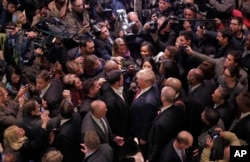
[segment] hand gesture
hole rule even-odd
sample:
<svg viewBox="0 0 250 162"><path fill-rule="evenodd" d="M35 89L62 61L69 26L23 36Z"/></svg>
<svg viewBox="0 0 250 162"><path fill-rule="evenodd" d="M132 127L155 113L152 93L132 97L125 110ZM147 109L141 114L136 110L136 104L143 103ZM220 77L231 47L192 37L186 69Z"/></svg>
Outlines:
<svg viewBox="0 0 250 162"><path fill-rule="evenodd" d="M124 138L119 136L115 136L114 140L118 146L122 146L124 143Z"/></svg>
<svg viewBox="0 0 250 162"><path fill-rule="evenodd" d="M222 137L224 136L224 131L220 128L215 128L215 131L218 132L219 136Z"/></svg>
<svg viewBox="0 0 250 162"><path fill-rule="evenodd" d="M62 92L63 97L67 100L71 100L71 95L70 90L65 90L67 89L63 90L63 94Z"/></svg>
<svg viewBox="0 0 250 162"><path fill-rule="evenodd" d="M100 86L102 86L106 81L106 79L104 78L99 78L98 81L97 81Z"/></svg>
<svg viewBox="0 0 250 162"><path fill-rule="evenodd" d="M147 141L140 139L139 142L141 145L145 145L147 142Z"/></svg>
<svg viewBox="0 0 250 162"><path fill-rule="evenodd" d="M187 54L191 56L192 54L193 56L193 51L191 47L190 46L186 46L184 50Z"/></svg>
<svg viewBox="0 0 250 162"><path fill-rule="evenodd" d="M17 97L22 97L28 90L28 85L29 87L28 83L27 85L21 87L18 92L17 95Z"/></svg>
<svg viewBox="0 0 250 162"><path fill-rule="evenodd" d="M25 96L23 95L18 98L18 102L21 108L24 104L25 102Z"/></svg>
<svg viewBox="0 0 250 162"><path fill-rule="evenodd" d="M40 46L39 48L34 49L34 53L38 56L42 56L43 54L43 50Z"/></svg>
<svg viewBox="0 0 250 162"><path fill-rule="evenodd" d="M50 119L48 115L49 115L49 113L46 109L43 113L41 113L42 126L41 127L45 129L46 129L47 124L49 120Z"/></svg>
<svg viewBox="0 0 250 162"><path fill-rule="evenodd" d="M206 141L206 148L211 149L212 149L213 145L213 139L209 136Z"/></svg>
<svg viewBox="0 0 250 162"><path fill-rule="evenodd" d="M82 146L81 153L82 151L85 155L88 151L88 150L87 146L83 143L79 144Z"/></svg>
<svg viewBox="0 0 250 162"><path fill-rule="evenodd" d="M216 25L218 25L222 24L222 22L219 18L215 18L214 20Z"/></svg>

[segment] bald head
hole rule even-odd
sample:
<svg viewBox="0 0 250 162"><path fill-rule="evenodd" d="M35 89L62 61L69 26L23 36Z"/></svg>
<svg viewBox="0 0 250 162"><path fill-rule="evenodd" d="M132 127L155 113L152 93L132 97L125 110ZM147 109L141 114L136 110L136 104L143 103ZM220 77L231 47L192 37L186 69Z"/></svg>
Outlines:
<svg viewBox="0 0 250 162"><path fill-rule="evenodd" d="M107 110L106 105L103 101L99 100L96 100L92 102L90 106L91 106L91 111L93 115L97 118L101 118L106 116L106 112Z"/></svg>
<svg viewBox="0 0 250 162"><path fill-rule="evenodd" d="M179 132L176 138L177 143L179 144L183 144L181 149L186 149L190 147L191 145L192 147L193 141L193 136L187 131L183 131Z"/></svg>
<svg viewBox="0 0 250 162"><path fill-rule="evenodd" d="M182 86L182 84L180 80L176 78L170 77L165 81L165 86L169 86L173 88L176 92L177 93L181 90Z"/></svg>
<svg viewBox="0 0 250 162"><path fill-rule="evenodd" d="M132 21L136 21L137 20L138 22L139 18L137 12L134 12L132 11L127 14L129 15L127 15L129 20Z"/></svg>
<svg viewBox="0 0 250 162"><path fill-rule="evenodd" d="M169 86L166 86L162 89L161 94L161 100L164 106L164 103L173 103L175 99L176 93L176 92L173 88Z"/></svg>
<svg viewBox="0 0 250 162"><path fill-rule="evenodd" d="M109 60L105 63L104 67L104 71L107 73L113 70L118 70L119 69L119 65L114 61L113 60Z"/></svg>
<svg viewBox="0 0 250 162"><path fill-rule="evenodd" d="M189 84L193 86L198 84L202 82L204 78L204 75L202 70L197 68L194 68L190 70L187 76L187 81L188 79Z"/></svg>
<svg viewBox="0 0 250 162"><path fill-rule="evenodd" d="M185 0L182 2L187 3L194 4L194 0Z"/></svg>

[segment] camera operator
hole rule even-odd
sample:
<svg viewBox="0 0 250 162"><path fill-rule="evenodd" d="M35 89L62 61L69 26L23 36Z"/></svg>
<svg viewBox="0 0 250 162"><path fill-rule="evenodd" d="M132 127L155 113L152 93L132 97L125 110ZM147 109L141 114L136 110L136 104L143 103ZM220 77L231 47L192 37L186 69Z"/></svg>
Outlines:
<svg viewBox="0 0 250 162"><path fill-rule="evenodd" d="M138 59L139 58L138 53L140 53L140 47L141 43L145 40L142 37L143 31L143 27L138 15L138 14L139 13L131 11L127 15L125 10L120 10L120 12L118 14L119 19L117 19L116 25L119 26L115 29L117 29L114 34L115 35L124 39L127 43L127 45L134 60Z"/></svg>
<svg viewBox="0 0 250 162"><path fill-rule="evenodd" d="M153 42L157 50L158 49L160 50L157 52L164 51L166 46L170 45L174 45L176 40L177 36L176 32L174 31L174 27L176 24L175 20L170 19L172 18L167 18L166 16L163 16L159 17L157 22L151 22L153 21L147 22L144 26L144 34L145 40L152 42Z"/></svg>
<svg viewBox="0 0 250 162"><path fill-rule="evenodd" d="M215 130L221 138L225 139L228 143L224 149L223 158L219 159L220 162L229 162L230 154L230 146L239 146L241 145L239 140L235 134L229 131L222 131L221 128L215 128ZM210 162L210 158L212 150L214 147L214 139L213 139L210 137L208 137L206 141L206 146L203 150L201 156L201 162Z"/></svg>
<svg viewBox="0 0 250 162"><path fill-rule="evenodd" d="M32 41L37 37L37 33L33 31L26 31L26 30L22 28L22 23L16 23L19 22L25 22L25 18L22 18L23 21L15 20L13 25L10 29L11 30L7 31L8 34L7 38L8 46L13 48L13 56L14 66L20 65L18 66L22 67L23 64L30 63L30 62L32 59L33 52L32 49ZM20 14L21 16L21 12L16 14Z"/></svg>
<svg viewBox="0 0 250 162"><path fill-rule="evenodd" d="M198 8L194 4L188 3L184 6L182 13L179 15L178 16L182 19L184 19L184 21L180 21L181 23L179 24L183 24L182 27L185 30L195 31L195 30L198 25L196 24L200 23L195 19L198 19L199 12Z"/></svg>
<svg viewBox="0 0 250 162"><path fill-rule="evenodd" d="M126 9L123 3L118 0L96 0L92 2L89 3L92 3L91 8L90 6L91 10L92 18L98 22L102 21L106 21L109 24L112 31L114 30L114 26L117 15L118 15L117 10L121 9L126 10Z"/></svg>
<svg viewBox="0 0 250 162"><path fill-rule="evenodd" d="M68 33L75 34L83 34L89 31L90 31L89 18L89 14L87 10L85 9L85 5L84 1L80 0L70 0L72 7L72 11L71 11L68 13L67 14L65 20L69 27L68 29Z"/></svg>
<svg viewBox="0 0 250 162"><path fill-rule="evenodd" d="M96 0L98 1L93 9L93 13L94 17L98 17L99 16L103 18L107 17L105 16L116 16L118 15L117 10L122 9L126 10L126 8L123 3L118 0Z"/></svg>

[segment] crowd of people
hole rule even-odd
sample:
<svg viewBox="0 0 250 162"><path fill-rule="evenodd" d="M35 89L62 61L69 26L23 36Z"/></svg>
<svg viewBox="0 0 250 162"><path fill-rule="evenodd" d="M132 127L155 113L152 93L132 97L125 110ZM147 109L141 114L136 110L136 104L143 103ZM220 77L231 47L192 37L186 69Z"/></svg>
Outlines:
<svg viewBox="0 0 250 162"><path fill-rule="evenodd" d="M230 146L245 146L250 144L250 69L250 0L242 0L105 0L1 0L0 19L1 40L0 45L0 144L1 161L6 162L121 162L133 161L138 162L199 162L222 161L229 162Z"/></svg>

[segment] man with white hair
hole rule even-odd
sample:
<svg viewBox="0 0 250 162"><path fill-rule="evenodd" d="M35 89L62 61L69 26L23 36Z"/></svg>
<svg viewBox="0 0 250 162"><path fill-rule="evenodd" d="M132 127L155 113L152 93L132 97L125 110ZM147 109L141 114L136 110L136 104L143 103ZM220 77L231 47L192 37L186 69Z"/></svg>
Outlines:
<svg viewBox="0 0 250 162"><path fill-rule="evenodd" d="M144 159L147 159L148 152L147 145L148 136L150 128L151 123L156 116L160 102L159 97L159 93L157 87L153 84L155 84L155 75L153 71L149 69L144 69L139 71L136 75L136 81L139 89L138 90L131 105L129 114L130 116L130 132L132 136L132 137L136 137L140 140L139 141L140 148L144 157Z"/></svg>

